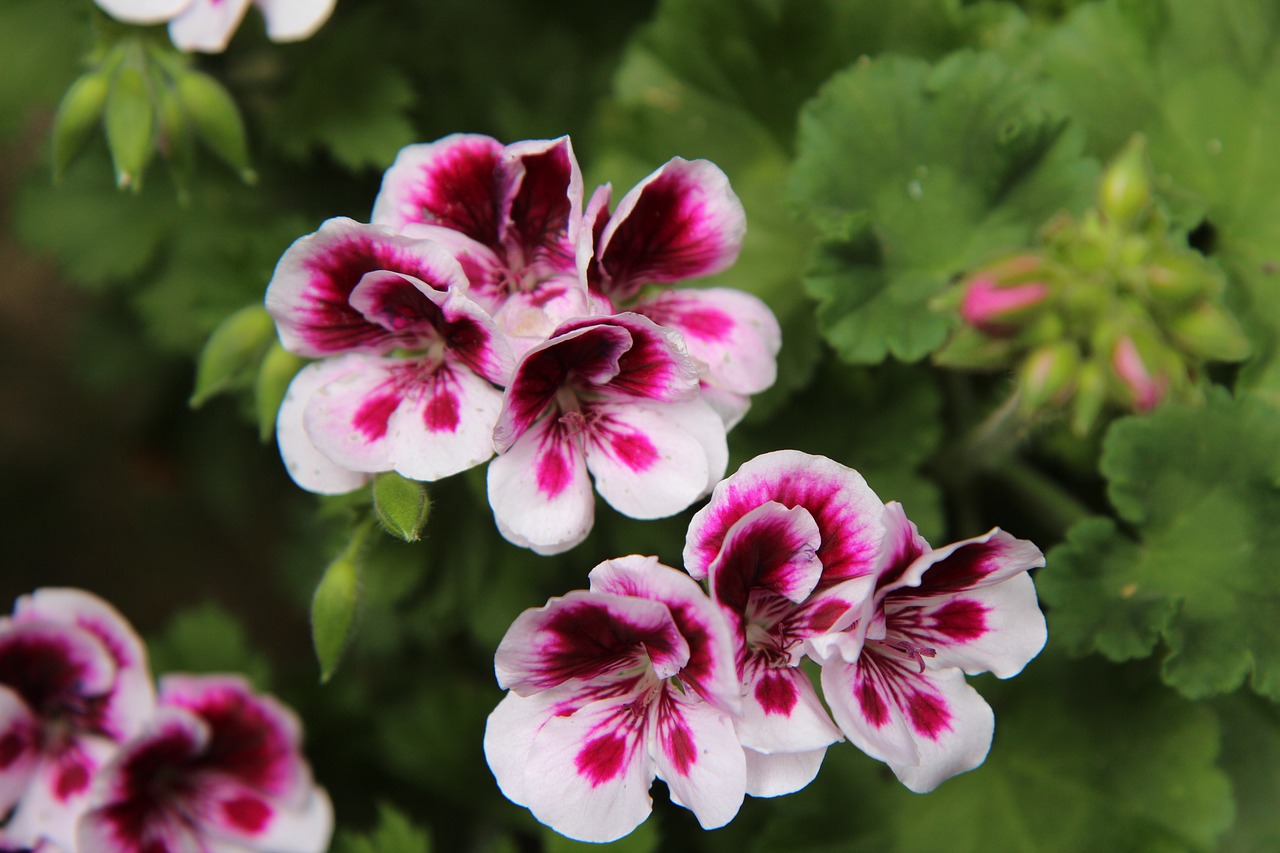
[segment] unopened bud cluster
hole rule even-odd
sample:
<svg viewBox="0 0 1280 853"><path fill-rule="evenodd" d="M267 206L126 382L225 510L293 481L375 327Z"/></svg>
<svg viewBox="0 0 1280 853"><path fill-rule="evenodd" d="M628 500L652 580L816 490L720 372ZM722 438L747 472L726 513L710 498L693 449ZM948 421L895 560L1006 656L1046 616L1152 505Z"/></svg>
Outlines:
<svg viewBox="0 0 1280 853"><path fill-rule="evenodd" d="M1205 363L1241 361L1250 353L1247 338L1223 301L1225 281L1220 271L1170 229L1169 223L1154 201L1144 138L1136 136L1104 172L1096 206L1077 218L1063 213L1042 230L1039 247L1005 256L967 275L938 305L959 313L963 324L934 358L939 365L972 369L1014 369L1021 410L1027 415L1053 410L1069 412L1073 430L1084 435L1107 408L1144 413L1168 399L1194 400L1203 393Z"/></svg>

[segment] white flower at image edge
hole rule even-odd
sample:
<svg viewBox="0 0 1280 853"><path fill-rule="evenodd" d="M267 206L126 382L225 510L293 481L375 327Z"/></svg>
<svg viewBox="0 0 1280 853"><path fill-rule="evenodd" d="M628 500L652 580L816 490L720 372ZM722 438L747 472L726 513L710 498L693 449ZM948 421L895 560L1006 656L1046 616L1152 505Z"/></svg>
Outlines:
<svg viewBox="0 0 1280 853"><path fill-rule="evenodd" d="M215 53L224 51L251 4L257 6L265 20L268 37L277 42L299 41L308 38L326 22L332 13L336 0L95 0L98 6L114 18L125 23L145 25L168 23L171 40L181 50Z"/></svg>

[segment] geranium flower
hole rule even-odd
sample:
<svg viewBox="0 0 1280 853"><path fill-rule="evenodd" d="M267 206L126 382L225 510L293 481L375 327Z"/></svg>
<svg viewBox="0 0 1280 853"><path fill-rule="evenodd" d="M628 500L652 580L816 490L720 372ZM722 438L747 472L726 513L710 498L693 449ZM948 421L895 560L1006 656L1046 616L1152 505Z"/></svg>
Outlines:
<svg viewBox="0 0 1280 853"><path fill-rule="evenodd" d="M743 715L735 724L748 756L748 792L758 796L772 796L797 790L815 778L828 745L840 739L806 674L797 667L812 641L855 620L872 590L886 528L883 504L856 471L824 458L785 449L754 458L716 486L707 505L694 516L689 528L684 554L685 569L696 579L706 578L712 595L735 627L737 668L743 691Z"/></svg>
<svg viewBox="0 0 1280 853"><path fill-rule="evenodd" d="M171 675L161 680L159 708L142 734L128 743L95 781L90 807L81 820L77 835L78 849L100 853L227 850L279 853L321 853L328 847L333 825L332 807L324 790L316 786L300 750L300 727L294 714L271 697L258 695L239 677Z"/></svg>
<svg viewBox="0 0 1280 853"><path fill-rule="evenodd" d="M729 629L719 611L690 577L649 557L632 556L599 564L590 574L590 590L574 592L520 615L500 643L495 660L498 682L510 692L488 719L484 743L486 758L504 794L558 832L582 840L604 842L626 835L649 815L652 804L648 791L656 775L667 783L673 801L692 810L706 829L726 824L739 810L745 790L745 758L732 726L739 698Z"/></svg>
<svg viewBox="0 0 1280 853"><path fill-rule="evenodd" d="M776 358L781 342L780 328L771 310L755 296L729 288L662 290L637 299L646 284L666 284L720 273L736 261L746 229L745 213L724 172L708 161L673 158L627 193L611 216L608 210L610 187L599 187L588 204L579 255L591 257L586 265L590 288L616 310L635 311L683 334L690 354L699 366L704 398L719 410L730 428L745 414L751 396L769 388L776 380Z"/></svg>
<svg viewBox="0 0 1280 853"><path fill-rule="evenodd" d="M100 7L115 19L128 23L148 25L168 22L171 41L181 50L215 53L224 51L250 5L257 6L265 19L268 37L277 42L286 42L306 39L316 32L328 19L332 13L336 0L95 0Z"/></svg>
<svg viewBox="0 0 1280 853"><path fill-rule="evenodd" d="M283 347L301 356L324 359L303 369L294 379L278 415L278 442L290 474L301 487L320 493L342 493L360 486L371 472L394 470L412 479L433 481L480 464L493 454L491 434L501 406L501 393L491 383L505 384L514 363L507 341L486 312L468 297L468 282L456 260L441 245L346 219L333 219L289 248L280 259L266 294L266 306L276 321Z"/></svg>
<svg viewBox="0 0 1280 853"><path fill-rule="evenodd" d="M502 329L515 338L520 353L547 337L559 322L594 312L586 287L585 272L577 256L582 220L583 183L569 138L524 141L505 146L488 136L458 133L432 143L405 147L386 173L370 219L414 237L426 237L444 243L458 257L471 283L473 298L493 314Z"/></svg>
<svg viewBox="0 0 1280 853"><path fill-rule="evenodd" d="M588 470L594 477L597 490L616 510L635 518L658 518L678 512L709 491L728 463L724 424L708 404L699 399L698 375L678 333L661 328L642 315L625 314L573 320L558 327L549 340L531 349L517 365L492 437L499 455L488 467L488 496L501 534L512 542L545 554L559 553L583 541L594 523L594 500Z"/></svg>
<svg viewBox="0 0 1280 853"><path fill-rule="evenodd" d="M982 764L991 743L995 719L989 706L965 680L963 675L990 671L1002 679L1016 674L1040 651L1046 640L1046 626L1027 570L1045 564L1037 546L998 530L933 550L895 502L886 506L889 525L883 563L876 575L876 588L855 625L830 638L822 669L822 688L835 719L849 739L870 756L886 762L902 782L914 791L927 792L952 776Z"/></svg>
<svg viewBox="0 0 1280 853"><path fill-rule="evenodd" d="M144 647L127 621L108 603L81 590L46 588L18 599L12 617L0 620L0 815L14 809L3 834L14 845L33 846L43 837L69 849L73 846L75 820L85 807L93 778L127 738L135 734L153 711L155 700Z"/></svg>

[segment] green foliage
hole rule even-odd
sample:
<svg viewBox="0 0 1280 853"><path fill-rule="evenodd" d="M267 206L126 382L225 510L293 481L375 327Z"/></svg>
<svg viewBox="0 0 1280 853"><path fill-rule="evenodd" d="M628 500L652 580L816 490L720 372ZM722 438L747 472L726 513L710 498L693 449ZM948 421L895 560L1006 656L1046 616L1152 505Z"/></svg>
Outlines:
<svg viewBox="0 0 1280 853"><path fill-rule="evenodd" d="M271 683L271 671L267 660L252 648L240 622L226 610L215 604L207 603L183 611L174 616L161 634L149 640L148 647L152 670L159 674L170 672L216 673L243 673L259 690L268 689Z"/></svg>
<svg viewBox="0 0 1280 853"><path fill-rule="evenodd" d="M372 526L366 522L356 529L349 544L326 568L312 598L311 609L312 639L321 672L321 682L327 682L333 675L354 634L357 614L363 591L363 548Z"/></svg>
<svg viewBox="0 0 1280 853"><path fill-rule="evenodd" d="M370 833L362 834L351 832L341 833L335 842L334 853L431 853L430 838L426 832L415 827L407 817L393 806L382 802L378 809L379 816L378 825Z"/></svg>
<svg viewBox="0 0 1280 853"><path fill-rule="evenodd" d="M1101 463L1112 502L1133 536L1108 519L1093 519L1076 526L1066 544L1053 551L1040 588L1052 607L1051 637L1075 651L1097 651L1114 660L1149 655L1160 640L1168 647L1161 673L1169 684L1191 698L1237 689L1248 674L1254 691L1280 700L1280 625L1274 617L1280 604L1280 530L1274 522L1280 512L1280 410L1253 394L1236 399L1215 392L1204 409L1172 405L1149 417L1118 420L1107 437Z"/></svg>
<svg viewBox="0 0 1280 853"><path fill-rule="evenodd" d="M890 355L909 362L920 359L939 346L954 320L928 307L955 274L1027 241L1043 221L1059 210L1080 208L1091 196L1095 165L1081 156L1081 137L1069 131L1065 120L1042 109L1035 86L994 54L958 53L932 67L923 61L891 57L861 62L833 77L801 115L798 154L789 189L794 204L803 206L825 238L813 255L805 285L820 302L819 317L825 338L848 362L875 363Z"/></svg>
<svg viewBox="0 0 1280 853"><path fill-rule="evenodd" d="M214 396L230 389L246 386L255 374L268 348L275 341L275 327L270 317L261 305L254 304L241 309L222 322L210 336L197 361L195 385L190 401L191 407L198 407Z"/></svg>

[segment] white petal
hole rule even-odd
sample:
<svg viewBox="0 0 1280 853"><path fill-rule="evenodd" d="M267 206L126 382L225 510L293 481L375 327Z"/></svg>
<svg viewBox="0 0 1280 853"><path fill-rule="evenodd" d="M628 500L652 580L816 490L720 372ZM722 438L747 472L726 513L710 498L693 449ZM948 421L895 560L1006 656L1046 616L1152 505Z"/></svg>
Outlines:
<svg viewBox="0 0 1280 853"><path fill-rule="evenodd" d="M755 797L773 797L796 792L808 785L817 775L826 752L825 748L804 752L764 754L750 749L745 749L748 794Z"/></svg>
<svg viewBox="0 0 1280 853"><path fill-rule="evenodd" d="M742 716L736 723L738 735L744 746L764 753L785 752L806 752L823 748L842 739L839 728L832 722L805 672L797 667L769 668L748 669L749 678L742 704Z"/></svg>
<svg viewBox="0 0 1280 853"><path fill-rule="evenodd" d="M576 437L565 434L557 420L543 417L521 435L510 448L490 462L487 478L489 500L500 533L509 541L544 555L560 553L577 545L589 534L594 521L594 496L580 445Z"/></svg>
<svg viewBox="0 0 1280 853"><path fill-rule="evenodd" d="M733 727L732 717L709 703L683 696L668 689L665 701L656 701L651 732L651 748L658 775L667 783L672 801L692 810L703 828L710 829L725 825L739 812L746 789L745 757Z"/></svg>
<svg viewBox="0 0 1280 853"><path fill-rule="evenodd" d="M26 791L39 762L39 753L37 748L38 722L21 697L7 686L0 684L0 752L0 810L0 814L7 813Z"/></svg>
<svg viewBox="0 0 1280 853"><path fill-rule="evenodd" d="M1045 618L1039 608L1033 581L1024 572L997 584L977 588L943 599L913 599L912 606L921 608L924 636L937 653L930 665L939 669L955 665L970 674L990 671L1002 679L1016 675L1043 647L1047 638Z"/></svg>
<svg viewBox="0 0 1280 853"><path fill-rule="evenodd" d="M191 4L192 0L95 0L98 6L115 19L123 22L137 24L158 24L169 20Z"/></svg>
<svg viewBox="0 0 1280 853"><path fill-rule="evenodd" d="M628 405L602 404L591 409L598 419L590 425L586 447L586 461L602 497L618 511L633 518L648 519L668 516L687 508L704 493L709 476L709 462L705 448L695 435L686 430L677 415L661 405L648 406L632 403Z"/></svg>
<svg viewBox="0 0 1280 853"><path fill-rule="evenodd" d="M270 39L277 42L286 42L306 39L316 32L328 19L332 13L336 0L254 0L261 8L267 24L267 32Z"/></svg>
<svg viewBox="0 0 1280 853"><path fill-rule="evenodd" d="M175 46L184 51L198 51L208 53L218 53L224 51L250 5L250 0L194 0L185 11L169 22L169 35Z"/></svg>
<svg viewBox="0 0 1280 853"><path fill-rule="evenodd" d="M370 480L368 474L354 471L338 464L318 450L307 433L305 426L306 407L316 392L329 383L350 373L365 370L372 359L361 355L349 355L313 363L303 368L291 382L277 416L276 434L283 461L290 476L299 487L320 494L343 494L361 487Z"/></svg>

